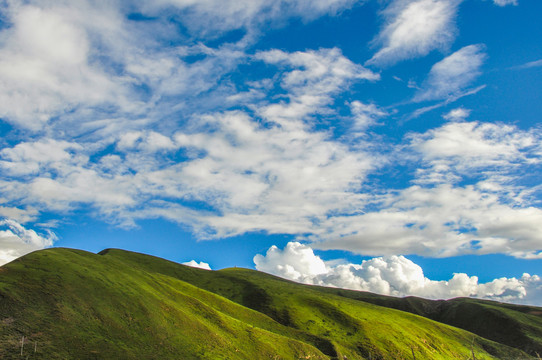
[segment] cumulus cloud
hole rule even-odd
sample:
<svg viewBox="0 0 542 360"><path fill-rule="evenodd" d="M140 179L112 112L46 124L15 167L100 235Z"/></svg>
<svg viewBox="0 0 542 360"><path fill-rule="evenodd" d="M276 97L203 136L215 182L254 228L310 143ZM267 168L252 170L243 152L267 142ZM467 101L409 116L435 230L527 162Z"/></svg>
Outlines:
<svg viewBox="0 0 542 360"><path fill-rule="evenodd" d="M452 97L458 97L464 88L467 86L480 75L480 69L486 56L482 45L469 45L455 52L439 62L433 65L426 81L414 99L414 101L422 101L440 99L444 99Z"/></svg>
<svg viewBox="0 0 542 360"><path fill-rule="evenodd" d="M454 21L460 0L393 0L383 14L386 20L384 28L374 41L383 47L366 63L378 65L389 65L401 60L427 55L431 50L446 48L455 38L455 26Z"/></svg>
<svg viewBox="0 0 542 360"><path fill-rule="evenodd" d="M0 266L30 252L52 246L54 241L56 240L56 235L52 232L48 231L46 235L41 235L31 229L26 228L16 221L11 219L2 219L0 222Z"/></svg>
<svg viewBox="0 0 542 360"><path fill-rule="evenodd" d="M211 268L209 264L201 261L198 264L198 262L194 260L190 260L192 261L182 263L183 265L187 265L187 266L199 268L207 270L211 270Z"/></svg>
<svg viewBox="0 0 542 360"><path fill-rule="evenodd" d="M421 267L403 256L393 256L381 257L365 260L360 264L341 264L337 265L333 262L326 262L316 255L310 247L296 242L289 242L282 251L273 245L265 255L257 254L254 258L256 269L288 279L308 284L327 286L372 292L385 295L398 296L417 296L433 299L445 299L457 297L473 297L507 302L526 303L540 306L542 302L541 294L542 280L538 275L523 274L521 278L499 278L487 283L479 283L478 278L462 273L457 273L448 281L437 281L426 278Z"/></svg>

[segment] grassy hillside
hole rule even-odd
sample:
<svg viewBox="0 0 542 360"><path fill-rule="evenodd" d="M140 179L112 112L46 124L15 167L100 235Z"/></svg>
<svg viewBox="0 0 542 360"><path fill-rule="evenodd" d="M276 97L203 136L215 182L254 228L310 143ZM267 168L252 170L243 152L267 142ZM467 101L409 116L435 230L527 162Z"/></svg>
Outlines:
<svg viewBox="0 0 542 360"><path fill-rule="evenodd" d="M469 331L491 340L521 349L534 357L542 356L542 309L538 307L516 305L484 300L465 298L458 298L445 301L441 300L434 301L415 297L397 298L368 293L333 289L325 289L324 291L342 296L404 311L419 315Z"/></svg>
<svg viewBox="0 0 542 360"><path fill-rule="evenodd" d="M413 314L380 306L336 293L337 289L304 286L251 270L237 269L210 271L192 268L150 256L119 250L107 250L98 255L76 250L55 248L32 253L0 268L0 358L11 359L29 358L56 359L399 359L455 359L528 358L524 352L483 338L472 333ZM28 340L20 357L22 335Z"/></svg>

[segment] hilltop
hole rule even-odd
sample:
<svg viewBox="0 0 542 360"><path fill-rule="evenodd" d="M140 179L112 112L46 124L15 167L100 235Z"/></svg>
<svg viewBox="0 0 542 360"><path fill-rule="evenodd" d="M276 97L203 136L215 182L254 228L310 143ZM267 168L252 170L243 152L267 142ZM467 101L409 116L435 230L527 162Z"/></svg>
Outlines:
<svg viewBox="0 0 542 360"><path fill-rule="evenodd" d="M0 268L0 358L7 359L338 359L523 359L542 353L542 309L470 299L456 299L448 301L432 301L416 298L395 298L360 292L298 284L257 271L237 268L211 271L189 267L152 256L110 248L97 254L72 249L54 248L28 254ZM24 335L25 344L21 358L21 340Z"/></svg>

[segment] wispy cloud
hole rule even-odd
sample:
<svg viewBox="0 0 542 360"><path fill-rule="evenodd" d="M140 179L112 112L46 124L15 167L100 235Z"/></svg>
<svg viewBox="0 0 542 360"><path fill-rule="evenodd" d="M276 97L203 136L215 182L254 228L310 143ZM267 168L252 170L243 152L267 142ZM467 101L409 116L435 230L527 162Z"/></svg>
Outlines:
<svg viewBox="0 0 542 360"><path fill-rule="evenodd" d="M494 4L503 7L509 5L518 5L518 0L493 0Z"/></svg>
<svg viewBox="0 0 542 360"><path fill-rule="evenodd" d="M182 20L183 25L189 28L192 32L205 36L216 36L216 31L225 31L242 28L249 30L257 29L260 25L275 22L280 23L284 18L297 17L307 20L326 14L334 15L343 10L350 8L355 4L365 2L365 0L334 0L328 1L324 0L310 1L303 0L299 1L291 0L245 0L237 1L203 0L196 1L190 0L161 0L141 5L141 11L147 14L155 15L162 12L175 12Z"/></svg>
<svg viewBox="0 0 542 360"><path fill-rule="evenodd" d="M532 68L541 67L542 65L542 59L534 61L532 61L518 66L512 67L512 69L528 69Z"/></svg>
<svg viewBox="0 0 542 360"><path fill-rule="evenodd" d="M454 22L460 0L394 0L383 12L386 22L382 31L374 41L383 47L366 63L377 65L390 65L402 60L427 55L431 50L447 48L455 38L456 31Z"/></svg>
<svg viewBox="0 0 542 360"><path fill-rule="evenodd" d="M426 81L415 97L413 101L421 101L450 98L459 96L462 90L480 75L480 69L485 59L484 46L480 45L468 45L448 56L439 62L433 65Z"/></svg>
<svg viewBox="0 0 542 360"><path fill-rule="evenodd" d="M381 109L373 103L367 104L360 101L353 101L350 105L352 115L354 119L354 125L352 130L357 131L362 131L371 126L376 124L379 118L387 116L388 114L385 110Z"/></svg>

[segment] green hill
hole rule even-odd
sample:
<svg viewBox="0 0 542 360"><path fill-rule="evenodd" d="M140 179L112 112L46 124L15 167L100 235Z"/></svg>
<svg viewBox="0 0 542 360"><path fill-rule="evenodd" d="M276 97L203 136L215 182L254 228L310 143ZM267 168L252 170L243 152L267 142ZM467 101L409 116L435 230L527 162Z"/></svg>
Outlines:
<svg viewBox="0 0 542 360"><path fill-rule="evenodd" d="M489 324L494 325L492 314L516 321L523 327L510 331L510 337L524 335L533 341L518 345L495 337L493 341L473 333L487 336L483 321L467 331L445 324L460 319L464 311L441 311L437 314L415 311L415 307L398 310L394 299L358 292L302 285L259 272L245 269L228 269L213 271L192 268L147 255L113 249L94 254L78 250L55 248L32 253L0 267L0 359L312 359L528 359L540 345L540 315L529 313L539 309L457 299L458 306L465 306L477 315L478 307L495 307L496 311L487 313ZM376 299L389 300L390 304L377 304ZM21 357L21 342L24 335L25 342Z"/></svg>

